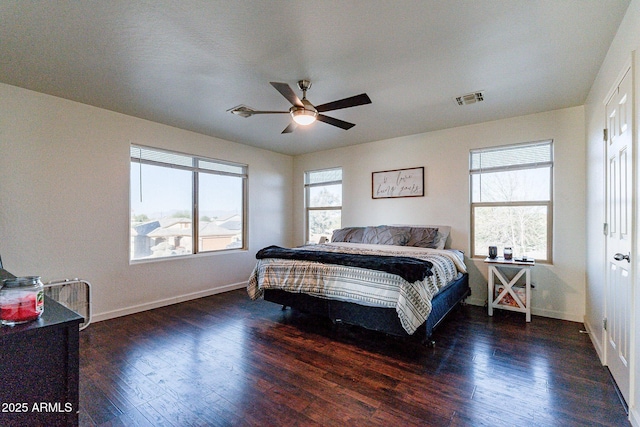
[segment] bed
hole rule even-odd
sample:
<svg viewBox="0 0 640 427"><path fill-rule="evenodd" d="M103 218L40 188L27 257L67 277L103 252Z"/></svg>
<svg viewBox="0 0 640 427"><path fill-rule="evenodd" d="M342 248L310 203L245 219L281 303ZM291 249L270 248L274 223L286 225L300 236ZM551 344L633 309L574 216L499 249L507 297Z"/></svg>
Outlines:
<svg viewBox="0 0 640 427"><path fill-rule="evenodd" d="M248 282L247 291L252 300L260 298L305 312L327 317L337 323L351 324L397 336L416 336L426 343L433 343L432 336L434 330L451 310L470 294L467 272L462 252L445 248L450 228L445 226L377 226L373 227L347 227L334 232L330 242L290 249L271 246L260 250L256 256L257 262Z"/></svg>

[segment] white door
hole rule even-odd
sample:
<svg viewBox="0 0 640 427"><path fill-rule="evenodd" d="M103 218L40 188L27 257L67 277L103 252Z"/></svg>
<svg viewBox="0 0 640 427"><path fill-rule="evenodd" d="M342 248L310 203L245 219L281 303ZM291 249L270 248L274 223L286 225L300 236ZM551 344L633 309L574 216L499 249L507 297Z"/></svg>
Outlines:
<svg viewBox="0 0 640 427"><path fill-rule="evenodd" d="M607 219L608 225L606 259L607 272L606 311L606 345L605 356L606 362L624 398L629 402L630 380L629 357L630 352L631 298L632 279L631 274L632 222L633 157L632 152L632 90L631 73L627 72L614 92L606 106L607 122Z"/></svg>

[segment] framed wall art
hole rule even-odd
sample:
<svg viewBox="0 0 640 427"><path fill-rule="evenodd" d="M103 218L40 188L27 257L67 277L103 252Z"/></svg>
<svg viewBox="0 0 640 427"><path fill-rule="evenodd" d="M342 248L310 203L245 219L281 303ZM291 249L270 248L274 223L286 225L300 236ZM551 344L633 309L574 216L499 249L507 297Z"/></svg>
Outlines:
<svg viewBox="0 0 640 427"><path fill-rule="evenodd" d="M420 197L424 196L424 167L393 170L372 172L372 199L387 198L410 197Z"/></svg>

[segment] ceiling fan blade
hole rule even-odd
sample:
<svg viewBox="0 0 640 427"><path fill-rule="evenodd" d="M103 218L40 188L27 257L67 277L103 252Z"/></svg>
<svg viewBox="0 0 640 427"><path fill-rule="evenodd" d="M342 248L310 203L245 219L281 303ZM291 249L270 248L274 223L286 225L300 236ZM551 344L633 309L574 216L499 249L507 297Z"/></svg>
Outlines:
<svg viewBox="0 0 640 427"><path fill-rule="evenodd" d="M281 133L283 134L292 132L297 128L297 124L296 123L292 121Z"/></svg>
<svg viewBox="0 0 640 427"><path fill-rule="evenodd" d="M342 128L342 129L347 130L355 126L355 124L327 116L322 114L318 114L316 117L317 121L321 121L331 125Z"/></svg>
<svg viewBox="0 0 640 427"><path fill-rule="evenodd" d="M251 117L252 115L259 114L277 114L284 113L288 115L289 111L271 111L265 110L261 111L257 110L245 105L240 105L226 111L230 112L237 116L245 118Z"/></svg>
<svg viewBox="0 0 640 427"><path fill-rule="evenodd" d="M252 111L247 113L248 115L267 114L288 114L291 112L287 111Z"/></svg>
<svg viewBox="0 0 640 427"><path fill-rule="evenodd" d="M300 107L304 107L301 101L295 93L288 84L284 83L274 82L270 82L271 85L291 103L292 105Z"/></svg>
<svg viewBox="0 0 640 427"><path fill-rule="evenodd" d="M315 107L318 112L323 112L330 111L362 105L371 103L372 102L366 93L350 97L320 105Z"/></svg>

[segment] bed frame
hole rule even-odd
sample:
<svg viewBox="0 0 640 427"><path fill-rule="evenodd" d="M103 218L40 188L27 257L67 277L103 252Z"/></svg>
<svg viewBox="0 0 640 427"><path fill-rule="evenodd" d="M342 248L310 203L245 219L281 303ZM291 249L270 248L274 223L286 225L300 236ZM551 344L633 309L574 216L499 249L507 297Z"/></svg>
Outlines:
<svg viewBox="0 0 640 427"><path fill-rule="evenodd" d="M305 312L330 318L334 323L343 323L360 326L368 329L378 331L397 336L406 337L411 336L402 327L395 308L385 308L365 306L358 304L316 297L304 294L272 289L264 289L264 299L282 305L283 310L289 307ZM462 274L459 278L448 284L432 299L432 310L425 322L413 335L419 337L424 344L433 345L432 335L434 330L451 310L472 293L468 283L468 274Z"/></svg>

